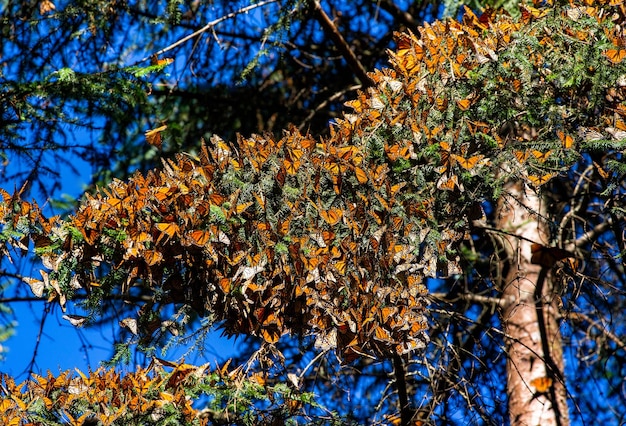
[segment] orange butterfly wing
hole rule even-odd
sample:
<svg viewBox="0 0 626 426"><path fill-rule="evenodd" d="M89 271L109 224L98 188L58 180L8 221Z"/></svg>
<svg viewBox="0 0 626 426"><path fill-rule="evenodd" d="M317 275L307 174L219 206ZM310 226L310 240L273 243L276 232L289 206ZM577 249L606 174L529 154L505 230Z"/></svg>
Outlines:
<svg viewBox="0 0 626 426"><path fill-rule="evenodd" d="M167 124L159 127L145 132L145 137L147 143L160 149L162 145L161 131L162 132L167 129Z"/></svg>
<svg viewBox="0 0 626 426"><path fill-rule="evenodd" d="M550 181L552 178L556 176L556 174L552 173L551 173L540 176L532 175L527 176L529 177L528 178L533 185L538 187L539 186L543 185Z"/></svg>
<svg viewBox="0 0 626 426"><path fill-rule="evenodd" d="M549 390L553 383L552 379L548 377L540 377L534 379L530 381L530 385L534 387L538 393L545 393Z"/></svg>
<svg viewBox="0 0 626 426"><path fill-rule="evenodd" d="M338 208L332 208L332 209L320 211L320 216L331 226L336 224L341 220L342 216L342 210Z"/></svg>
<svg viewBox="0 0 626 426"><path fill-rule="evenodd" d="M605 50L604 54L609 60L611 63L616 64L620 64L626 57L626 49L610 49L606 51Z"/></svg>

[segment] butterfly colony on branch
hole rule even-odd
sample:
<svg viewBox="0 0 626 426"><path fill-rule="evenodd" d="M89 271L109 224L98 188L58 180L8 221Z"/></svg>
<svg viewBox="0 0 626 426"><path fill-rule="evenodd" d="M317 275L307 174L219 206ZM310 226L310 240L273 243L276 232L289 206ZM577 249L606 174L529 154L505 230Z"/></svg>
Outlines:
<svg viewBox="0 0 626 426"><path fill-rule="evenodd" d="M469 226L484 199L491 199L506 179L517 179L535 190L541 190L576 162L584 145L625 133L624 85L612 84L613 96L597 114L597 105L582 102L579 87L567 80L578 62L576 55L560 56L558 69L551 64L566 44L576 43L586 57L594 57L596 78L616 82L623 71L624 33L605 8L623 8L603 2L584 2L554 9L523 8L520 20L487 11L479 17L467 9L463 21L439 21L419 28L419 33L396 34L397 49L389 53L392 67L370 73L375 85L345 104L353 110L331 125L329 138L317 140L292 128L280 135L254 135L227 142L214 135L197 153L164 160L162 170L135 175L126 182L116 180L85 200L71 220L46 219L18 197L3 192L2 218L16 228L30 223L30 234L48 272L28 283L35 292L63 304L76 291L95 297L105 291L131 292L137 287L155 300L139 309L139 315L160 314L159 308L167 304L185 305L220 322L228 333L256 335L273 344L285 333L314 336L319 349L334 349L345 362L360 356L403 354L425 347L428 341L425 279L461 273L460 246L469 236ZM160 325L151 321L130 322L133 333L149 337ZM147 132L148 142L159 149L168 129L165 125ZM600 139L589 141L578 134L582 126L598 133Z"/></svg>

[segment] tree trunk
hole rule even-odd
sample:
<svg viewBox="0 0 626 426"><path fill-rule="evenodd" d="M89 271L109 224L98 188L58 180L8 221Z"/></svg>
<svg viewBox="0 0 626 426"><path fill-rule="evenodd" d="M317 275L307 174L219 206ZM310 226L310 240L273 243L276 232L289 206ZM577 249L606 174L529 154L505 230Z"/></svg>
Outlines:
<svg viewBox="0 0 626 426"><path fill-rule="evenodd" d="M548 246L548 240L545 223L545 205L535 191L522 182L510 182L498 205L496 213L496 228L502 230L501 239L504 254L502 291L504 302L502 313L507 354L507 392L511 425L568 425L569 421L563 375L562 339L558 325L559 297L554 291L549 267L531 263L533 242Z"/></svg>

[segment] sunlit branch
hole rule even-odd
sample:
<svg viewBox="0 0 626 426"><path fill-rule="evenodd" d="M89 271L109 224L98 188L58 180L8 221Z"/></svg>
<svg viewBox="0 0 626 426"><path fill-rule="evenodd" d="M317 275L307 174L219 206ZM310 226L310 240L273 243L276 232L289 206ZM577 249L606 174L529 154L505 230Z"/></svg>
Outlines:
<svg viewBox="0 0 626 426"><path fill-rule="evenodd" d="M251 5L225 15L210 22L200 29L168 46L158 51L153 55L160 55L179 46L205 32L211 29L218 24L224 21L235 17L242 14L247 13L257 8L263 7L269 4L277 2L277 0L266 0L266 1ZM138 62L141 63L149 60L152 55L149 55Z"/></svg>
<svg viewBox="0 0 626 426"><path fill-rule="evenodd" d="M466 293L458 294L451 298L449 294L445 293L429 293L429 296L434 299L450 303L451 302L455 302L461 300L483 304L492 305L500 307L504 307L508 301L506 299L499 297L494 297L484 296L476 294L470 293Z"/></svg>
<svg viewBox="0 0 626 426"><path fill-rule="evenodd" d="M574 243L574 247L581 247L593 241L600 235L603 233L613 225L613 220L610 218L605 221L597 225L592 229L588 231L579 237Z"/></svg>

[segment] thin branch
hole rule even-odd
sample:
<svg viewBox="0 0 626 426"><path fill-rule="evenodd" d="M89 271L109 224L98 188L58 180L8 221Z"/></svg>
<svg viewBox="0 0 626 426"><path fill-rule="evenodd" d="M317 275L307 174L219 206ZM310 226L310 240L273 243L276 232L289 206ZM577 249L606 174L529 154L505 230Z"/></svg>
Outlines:
<svg viewBox="0 0 626 426"><path fill-rule="evenodd" d="M211 29L218 24L226 20L251 11L257 8L263 7L269 4L277 2L279 0L268 0L251 5L225 15L210 22L200 29L187 36L160 50L154 54L158 56L181 45L186 42ZM138 62L141 63L149 60L153 55L149 55Z"/></svg>
<svg viewBox="0 0 626 426"><path fill-rule="evenodd" d="M404 11L397 6L393 1L389 0L383 0L378 2L379 6L393 16L394 19L412 29L417 29L419 25L411 13ZM426 5L426 2L422 3Z"/></svg>
<svg viewBox="0 0 626 426"><path fill-rule="evenodd" d="M393 357L394 373L398 392L401 418L401 426L410 426L412 419L414 413L409 404L406 379L406 373L403 361L399 355L395 354Z"/></svg>
<svg viewBox="0 0 626 426"><path fill-rule="evenodd" d="M308 115L299 126L298 129L299 131L303 131L304 127L305 127L306 123L310 122L317 113L321 110L325 108L330 102L334 102L342 96L349 92L362 88L362 85L353 85L332 95L319 104L316 108L312 109Z"/></svg>
<svg viewBox="0 0 626 426"><path fill-rule="evenodd" d="M626 350L626 344L619 337L602 325L599 321L595 321L591 318L585 314L580 312L569 312L566 316L566 318L571 320L580 322L585 321L592 327L598 330L608 338L614 342L622 349Z"/></svg>
<svg viewBox="0 0 626 426"><path fill-rule="evenodd" d="M574 243L574 247L580 247L590 242L591 242L613 225L613 221L611 217L609 219L597 225L592 229L586 232L576 239Z"/></svg>
<svg viewBox="0 0 626 426"><path fill-rule="evenodd" d="M569 210L564 215L560 223L559 228L559 234L558 241L562 241L562 235L565 229L566 225L570 218L578 215L582 208L583 202L586 197L579 197L577 203L574 203L577 197L583 189L587 190L589 186L590 181L587 176L593 173L593 165L589 165L581 174L574 188L572 196L572 202Z"/></svg>
<svg viewBox="0 0 626 426"><path fill-rule="evenodd" d="M309 368L311 368L316 361L329 352L329 348L321 352L313 358L303 370L298 377L298 385L302 379Z"/></svg>
<svg viewBox="0 0 626 426"><path fill-rule="evenodd" d="M315 13L319 22L324 30L333 41L352 70L364 86L373 86L376 84L368 75L366 70L349 46L335 25L322 8L318 0L313 2Z"/></svg>
<svg viewBox="0 0 626 426"><path fill-rule="evenodd" d="M453 297L446 293L429 293L428 296L435 299L446 302L455 302L461 300L472 302L476 302L482 304L490 305L494 305L501 308L505 307L508 301L506 299L499 297L494 297L484 296L476 294L470 293L463 293L457 294Z"/></svg>

